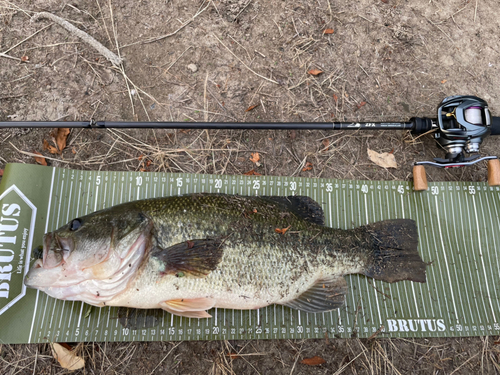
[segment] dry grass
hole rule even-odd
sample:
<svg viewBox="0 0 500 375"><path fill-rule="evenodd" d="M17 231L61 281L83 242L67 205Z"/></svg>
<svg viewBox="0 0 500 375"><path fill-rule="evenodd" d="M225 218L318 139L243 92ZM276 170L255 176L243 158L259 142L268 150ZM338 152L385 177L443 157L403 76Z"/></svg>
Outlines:
<svg viewBox="0 0 500 375"><path fill-rule="evenodd" d="M171 373L206 373L223 375L245 373L265 374L269 371L278 374L322 373L347 374L395 374L422 373L445 374L496 374L500 372L500 349L492 337L477 339L440 339L436 340L416 339L366 339L254 341L190 342L164 343L96 343L78 344L75 351L86 359L85 373L126 374L134 373L159 374L167 370ZM48 343L37 345L1 345L0 352L2 374L64 373L52 356ZM309 366L300 362L304 359L319 356L326 360L325 364L318 366Z"/></svg>

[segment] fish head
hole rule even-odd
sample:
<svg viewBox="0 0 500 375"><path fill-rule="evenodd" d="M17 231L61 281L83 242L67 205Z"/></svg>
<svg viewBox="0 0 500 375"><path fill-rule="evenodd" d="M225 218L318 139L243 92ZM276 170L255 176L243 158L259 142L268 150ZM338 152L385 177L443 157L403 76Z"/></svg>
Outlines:
<svg viewBox="0 0 500 375"><path fill-rule="evenodd" d="M108 288L109 292L90 291L91 295L102 297L123 288L124 284L138 267L142 258L150 245L152 224L148 217L141 212L133 209L123 210L119 206L74 219L60 228L44 235L43 244L43 249L25 278L25 285L34 288L41 290L56 298L87 301L83 297L91 290Z"/></svg>

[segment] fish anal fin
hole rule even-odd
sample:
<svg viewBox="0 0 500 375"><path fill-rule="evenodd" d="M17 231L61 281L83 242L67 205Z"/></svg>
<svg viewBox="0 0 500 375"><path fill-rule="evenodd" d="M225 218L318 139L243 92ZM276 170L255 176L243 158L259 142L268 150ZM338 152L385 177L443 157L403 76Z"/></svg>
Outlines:
<svg viewBox="0 0 500 375"><path fill-rule="evenodd" d="M217 267L221 260L223 252L221 241L213 239L192 239L164 248L157 246L152 249L152 255L164 263L165 267L163 273L166 274L175 274L179 277L187 276L203 277L207 275Z"/></svg>
<svg viewBox="0 0 500 375"><path fill-rule="evenodd" d="M345 296L348 290L347 284L345 280L342 276L334 276L317 281L312 287L311 287L297 298L284 304L286 306L306 312L315 313L328 311L336 309L342 306L344 303Z"/></svg>
<svg viewBox="0 0 500 375"><path fill-rule="evenodd" d="M320 225L324 225L324 213L322 207L315 201L311 198L306 196L293 196L283 197L267 196L261 198L265 199L270 200L282 208L298 216L311 223Z"/></svg>
<svg viewBox="0 0 500 375"><path fill-rule="evenodd" d="M209 318L212 316L205 311L212 308L215 304L215 300L210 298L198 298L194 299L179 299L163 301L159 305L162 309L175 315L192 318Z"/></svg>

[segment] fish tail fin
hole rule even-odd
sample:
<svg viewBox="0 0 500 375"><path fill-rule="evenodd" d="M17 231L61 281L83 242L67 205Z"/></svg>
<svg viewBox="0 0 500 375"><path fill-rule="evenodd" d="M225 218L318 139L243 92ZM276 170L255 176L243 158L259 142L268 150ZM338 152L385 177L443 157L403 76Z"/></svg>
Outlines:
<svg viewBox="0 0 500 375"><path fill-rule="evenodd" d="M367 269L364 274L375 279L387 282L395 282L404 280L408 280L422 283L426 281L426 263L423 262L417 250L418 244L418 236L417 227L415 221L408 219L396 219L383 221L372 224L366 227L373 240L373 245L369 263Z"/></svg>

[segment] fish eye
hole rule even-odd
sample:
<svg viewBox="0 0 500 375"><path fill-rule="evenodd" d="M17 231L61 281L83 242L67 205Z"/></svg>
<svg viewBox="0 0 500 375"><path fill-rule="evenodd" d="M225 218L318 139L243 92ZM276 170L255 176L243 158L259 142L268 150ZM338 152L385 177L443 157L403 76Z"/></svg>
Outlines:
<svg viewBox="0 0 500 375"><path fill-rule="evenodd" d="M70 222L70 226L69 226L71 231L75 231L77 230L81 227L82 223L83 222L79 219L75 219Z"/></svg>

